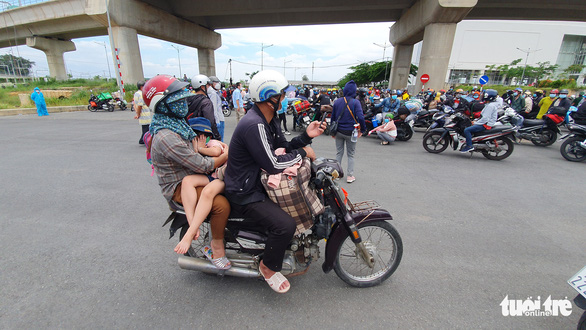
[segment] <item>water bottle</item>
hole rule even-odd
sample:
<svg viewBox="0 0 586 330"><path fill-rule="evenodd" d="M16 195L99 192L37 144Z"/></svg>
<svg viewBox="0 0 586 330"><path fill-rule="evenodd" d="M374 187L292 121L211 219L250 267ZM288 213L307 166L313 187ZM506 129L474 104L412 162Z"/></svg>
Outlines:
<svg viewBox="0 0 586 330"><path fill-rule="evenodd" d="M351 138L351 142L357 142L358 136L358 126L360 125L356 124L354 126L354 130L353 130Z"/></svg>

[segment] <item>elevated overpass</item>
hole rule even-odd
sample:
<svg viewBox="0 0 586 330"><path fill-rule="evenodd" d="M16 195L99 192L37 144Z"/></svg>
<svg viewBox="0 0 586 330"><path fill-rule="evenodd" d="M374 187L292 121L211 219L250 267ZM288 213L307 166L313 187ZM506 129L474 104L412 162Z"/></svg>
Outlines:
<svg viewBox="0 0 586 330"><path fill-rule="evenodd" d="M51 75L58 77L59 67L64 67L62 53L76 48L70 39L108 34L107 8L110 15L115 46L119 48L123 75L126 81L133 83L144 78L137 33L197 48L200 72L209 75L215 74L214 51L221 46L221 36L213 30L228 28L370 22L397 22L391 27L389 39L394 46L394 53L390 84L391 88L401 88L407 85L408 75L414 44L423 40L419 72L430 74L429 88L443 88L457 23L464 19L543 20L562 21L586 21L586 0L552 1L548 0L312 0L285 1L281 0L243 1L239 0L217 0L213 2L197 0L108 0L108 8L105 0L55 0L13 9L0 13L0 47L25 44L43 50L52 60Z"/></svg>

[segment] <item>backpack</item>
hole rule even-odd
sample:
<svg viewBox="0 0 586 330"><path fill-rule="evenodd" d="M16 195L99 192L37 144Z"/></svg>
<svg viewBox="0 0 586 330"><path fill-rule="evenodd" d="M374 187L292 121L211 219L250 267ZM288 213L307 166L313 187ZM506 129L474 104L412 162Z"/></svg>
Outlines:
<svg viewBox="0 0 586 330"><path fill-rule="evenodd" d="M151 176L155 175L154 174L154 166L152 163L151 154L152 136L149 130L143 136L143 142L145 143L146 149L146 156L147 162L151 165L152 173L151 171Z"/></svg>

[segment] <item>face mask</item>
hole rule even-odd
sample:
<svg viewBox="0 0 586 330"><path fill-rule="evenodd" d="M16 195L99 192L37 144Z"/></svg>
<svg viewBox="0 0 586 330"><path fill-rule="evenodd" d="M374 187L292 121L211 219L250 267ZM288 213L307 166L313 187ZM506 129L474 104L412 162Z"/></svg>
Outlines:
<svg viewBox="0 0 586 330"><path fill-rule="evenodd" d="M384 122L387 123L391 120L389 118L385 118Z"/></svg>
<svg viewBox="0 0 586 330"><path fill-rule="evenodd" d="M567 97L567 95L565 94L560 94L560 96L559 97L563 99Z"/></svg>
<svg viewBox="0 0 586 330"><path fill-rule="evenodd" d="M519 95L516 91L515 93L514 91L513 96L518 96Z"/></svg>
<svg viewBox="0 0 586 330"><path fill-rule="evenodd" d="M219 90L221 88L221 84L217 82L215 84L214 82L213 88L217 90Z"/></svg>
<svg viewBox="0 0 586 330"><path fill-rule="evenodd" d="M397 95L392 95L392 99L394 100L397 99Z"/></svg>
<svg viewBox="0 0 586 330"><path fill-rule="evenodd" d="M478 99L478 96L476 95L473 96L474 99Z"/></svg>
<svg viewBox="0 0 586 330"><path fill-rule="evenodd" d="M533 97L537 97L537 95L535 94L533 94Z"/></svg>

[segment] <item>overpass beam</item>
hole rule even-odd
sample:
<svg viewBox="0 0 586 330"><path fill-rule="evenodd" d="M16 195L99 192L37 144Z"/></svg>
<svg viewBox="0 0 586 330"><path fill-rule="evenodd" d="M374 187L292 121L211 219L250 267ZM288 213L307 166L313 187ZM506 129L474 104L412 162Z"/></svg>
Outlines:
<svg viewBox="0 0 586 330"><path fill-rule="evenodd" d="M411 61L414 45L405 45L399 44L394 46L394 51L392 65L389 82L389 89L404 89L408 84L409 72L410 74Z"/></svg>
<svg viewBox="0 0 586 330"><path fill-rule="evenodd" d="M401 18L390 28L389 41L395 46L412 45L424 39L418 74L419 78L423 74L430 74L430 80L426 85L431 88L440 89L445 85L445 78L447 74L447 68L455 33L456 24L462 20L476 5L479 0L419 0L401 16ZM390 86L401 85L392 79L398 79L399 75L391 73ZM422 84L418 78L416 85L416 90L420 89ZM393 57L393 68L395 65L396 57Z"/></svg>
<svg viewBox="0 0 586 330"><path fill-rule="evenodd" d="M139 81L144 80L144 75L137 32L135 29L122 26L112 26L112 31L109 31L113 37L115 46L118 50L118 54L120 61L120 70L122 75L122 79L125 84L135 84ZM113 52L113 61L114 65L117 65L115 55Z"/></svg>
<svg viewBox="0 0 586 330"><path fill-rule="evenodd" d="M206 48L198 48L199 73L208 76L216 76L215 63L215 56L214 49Z"/></svg>
<svg viewBox="0 0 586 330"><path fill-rule="evenodd" d="M35 36L26 38L26 43L29 47L42 50L46 55L49 68L50 76L58 80L67 80L68 76L67 76L63 54L67 52L76 50L75 44L69 40L61 40Z"/></svg>

